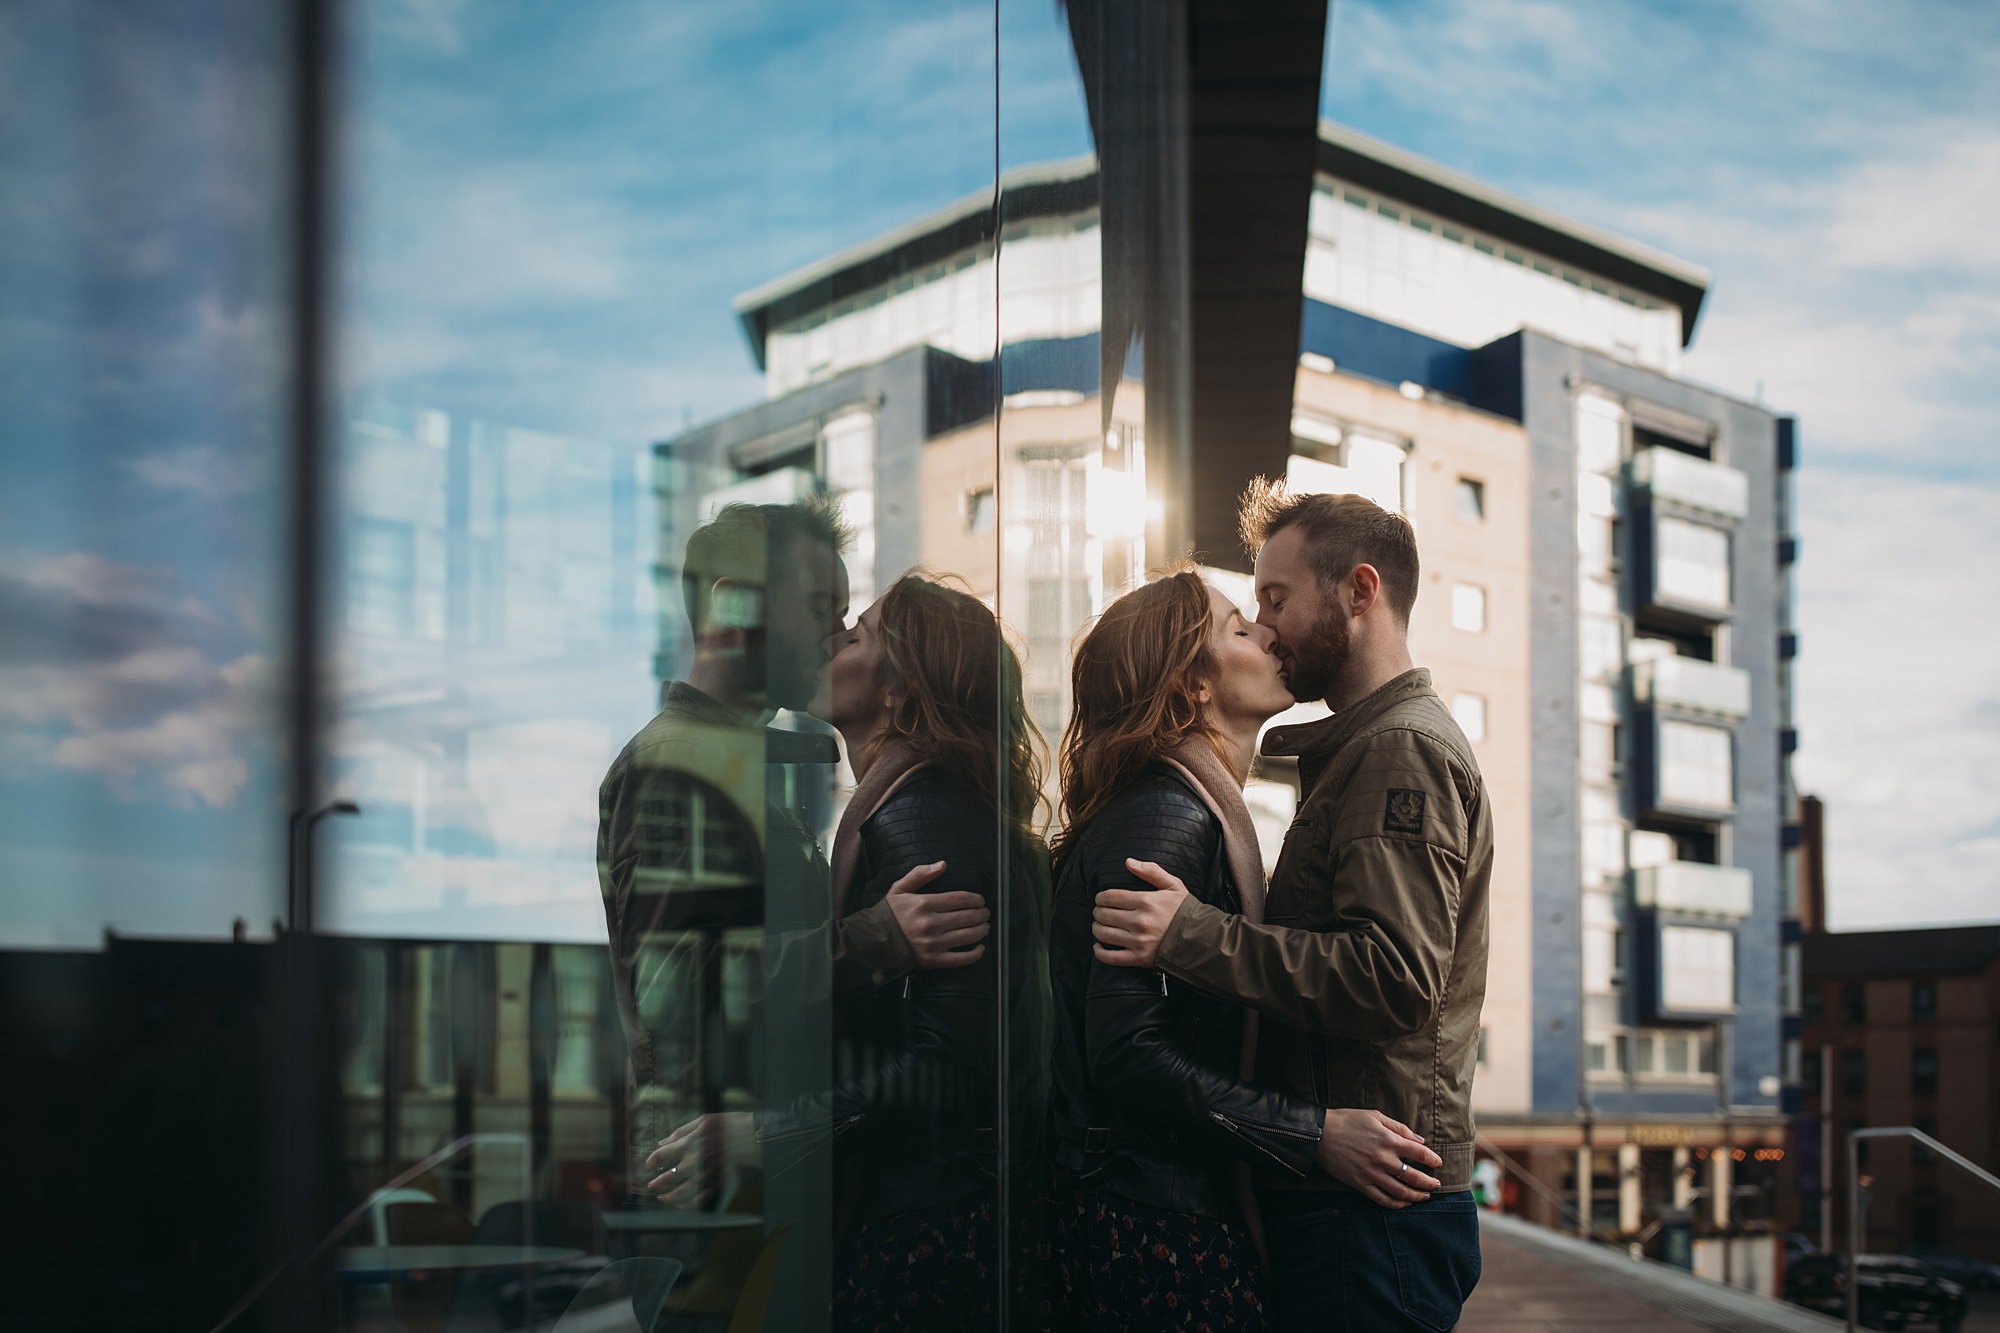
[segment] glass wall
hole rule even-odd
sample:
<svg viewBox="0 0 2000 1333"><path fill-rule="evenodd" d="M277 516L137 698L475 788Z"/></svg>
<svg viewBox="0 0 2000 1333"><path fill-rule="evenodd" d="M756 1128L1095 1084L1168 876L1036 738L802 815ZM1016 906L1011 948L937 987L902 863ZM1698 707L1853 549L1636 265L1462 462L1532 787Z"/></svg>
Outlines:
<svg viewBox="0 0 2000 1333"><path fill-rule="evenodd" d="M1145 253L1131 226L1109 241L1085 64L1105 78L1096 108L1166 161L1185 154L1178 121L1129 105L1172 42L1107 55L1124 10L1006 0L929 7L613 3L570 8L211 0L137 7L25 5L0 28L0 157L9 243L0 259L0 580L8 623L0 663L0 1004L20 1088L6 1114L36 1157L0 1251L34 1325L220 1327L534 1328L607 1296L677 1327L861 1328L890 1304L928 1328L1042 1324L1054 1294L1043 1127L1050 1057L1048 832L1072 641L1095 614L1163 557L1175 453L1149 449L1148 388L1184 379L1186 339L1148 335L1150 311L1185 299L1185 252ZM1128 202L1184 206L1185 181L1127 175Z"/></svg>

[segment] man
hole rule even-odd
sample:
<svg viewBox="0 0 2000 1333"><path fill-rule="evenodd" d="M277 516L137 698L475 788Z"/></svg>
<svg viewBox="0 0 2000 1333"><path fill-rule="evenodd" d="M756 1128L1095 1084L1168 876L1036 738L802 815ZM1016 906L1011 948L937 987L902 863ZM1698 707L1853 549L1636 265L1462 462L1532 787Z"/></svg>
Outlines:
<svg viewBox="0 0 2000 1333"><path fill-rule="evenodd" d="M1334 715L1316 723L1272 729L1262 745L1265 755L1298 757L1302 800L1270 882L1264 924L1252 924L1191 899L1179 882L1148 863L1129 863L1156 891L1108 890L1099 895L1095 929L1104 962L1153 968L1211 994L1233 998L1261 1013L1257 1079L1331 1106L1372 1107L1411 1127L1442 1162L1429 1169L1384 1155L1370 1161L1320 1161L1325 1174L1306 1181L1263 1176L1258 1195L1271 1251L1275 1327L1286 1330L1449 1330L1480 1273L1470 1097L1485 986L1492 831L1483 781L1468 742L1408 651L1407 624L1420 581L1417 548L1408 521L1357 495L1295 495L1261 478L1243 496L1241 530L1254 559L1259 623L1273 628L1289 689L1298 700L1323 699Z"/></svg>

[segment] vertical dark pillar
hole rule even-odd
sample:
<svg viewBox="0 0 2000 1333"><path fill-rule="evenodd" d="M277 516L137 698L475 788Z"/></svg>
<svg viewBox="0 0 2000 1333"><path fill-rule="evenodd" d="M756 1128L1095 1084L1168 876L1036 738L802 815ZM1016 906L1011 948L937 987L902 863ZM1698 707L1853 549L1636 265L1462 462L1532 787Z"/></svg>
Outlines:
<svg viewBox="0 0 2000 1333"><path fill-rule="evenodd" d="M320 798L320 696L323 512L330 391L332 231L339 0L296 0L291 7L291 262L290 566L287 686L290 807L296 814L314 809ZM289 849L298 900L289 905L299 929L287 930L278 947L282 990L273 1032L276 1095L270 1140L278 1168L270 1174L271 1266L286 1266L265 1313L270 1327L307 1331L332 1325L329 1256L311 1257L325 1229L335 1221L340 1162L332 1016L324 983L331 978L313 933L312 871L295 836Z"/></svg>
<svg viewBox="0 0 2000 1333"><path fill-rule="evenodd" d="M558 1032L557 998L553 962L553 946L545 941L533 944L529 992L529 1106L531 1179L541 1181L549 1161L552 1138L552 1075Z"/></svg>
<svg viewBox="0 0 2000 1333"><path fill-rule="evenodd" d="M1327 0L1268 0L1253 6L1218 0L1188 0L1187 182L1190 336L1188 358L1190 448L1184 481L1188 506L1187 539L1208 563L1245 568L1237 534L1236 499L1252 475L1285 475L1303 310L1303 271L1318 140L1318 115L1327 13Z"/></svg>
<svg viewBox="0 0 2000 1333"><path fill-rule="evenodd" d="M1148 560L1157 563L1187 550L1191 461L1189 355L1188 20L1189 0L1070 0L1066 8L1099 158L1102 291L1101 378L1103 423L1108 428L1113 398L1133 343L1143 347L1147 488L1158 515L1147 527Z"/></svg>
<svg viewBox="0 0 2000 1333"><path fill-rule="evenodd" d="M1194 549L1211 561L1240 567L1234 500L1251 476L1285 469L1302 313L1307 221L1317 154L1320 76L1324 55L1327 0L1277 0L1251 7L1222 0L1069 0L1067 11L1098 150L1103 254L1102 376L1105 424L1127 351L1136 340L1144 349L1148 486L1161 511L1148 533L1148 558L1157 561Z"/></svg>
<svg viewBox="0 0 2000 1333"><path fill-rule="evenodd" d="M384 945L383 1067L381 1073L381 1098L380 1117L382 1141L382 1179L392 1179L400 1165L400 1096L406 1081L403 1071L403 1057L407 1020L406 1000L411 956L409 949L400 941L388 941Z"/></svg>

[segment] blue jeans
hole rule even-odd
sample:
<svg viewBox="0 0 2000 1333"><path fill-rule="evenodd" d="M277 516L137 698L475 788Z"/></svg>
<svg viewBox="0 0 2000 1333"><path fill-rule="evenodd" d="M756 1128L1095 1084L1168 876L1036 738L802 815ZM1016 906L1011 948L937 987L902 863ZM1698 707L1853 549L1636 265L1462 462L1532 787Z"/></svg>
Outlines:
<svg viewBox="0 0 2000 1333"><path fill-rule="evenodd" d="M1478 1279L1481 1266L1477 1208L1470 1191L1441 1194L1399 1211L1382 1208L1355 1192L1270 1192L1259 1196L1272 1260L1269 1287L1275 1333L1442 1333L1453 1328Z"/></svg>

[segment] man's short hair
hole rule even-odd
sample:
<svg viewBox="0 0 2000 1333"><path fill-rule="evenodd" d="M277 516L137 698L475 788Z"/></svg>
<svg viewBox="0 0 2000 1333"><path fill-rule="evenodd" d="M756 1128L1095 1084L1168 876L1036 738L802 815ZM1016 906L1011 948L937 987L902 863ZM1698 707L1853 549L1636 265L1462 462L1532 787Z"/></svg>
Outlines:
<svg viewBox="0 0 2000 1333"><path fill-rule="evenodd" d="M1359 494L1294 494L1283 480L1254 478L1239 500L1239 532L1246 550L1253 559L1268 541L1284 528L1298 527L1304 540L1307 559L1322 586L1337 582L1362 563L1377 569L1389 607L1406 626L1419 588L1420 564L1413 528L1407 518Z"/></svg>
<svg viewBox="0 0 2000 1333"><path fill-rule="evenodd" d="M684 550L681 575L683 595L690 626L697 635L706 628L711 615L710 594L716 580L727 578L761 590L768 587L770 570L788 560L797 543L806 539L826 547L830 555L839 555L851 545L852 533L843 520L836 500L830 496L814 496L789 504L732 503L724 506L711 521L692 532Z"/></svg>

